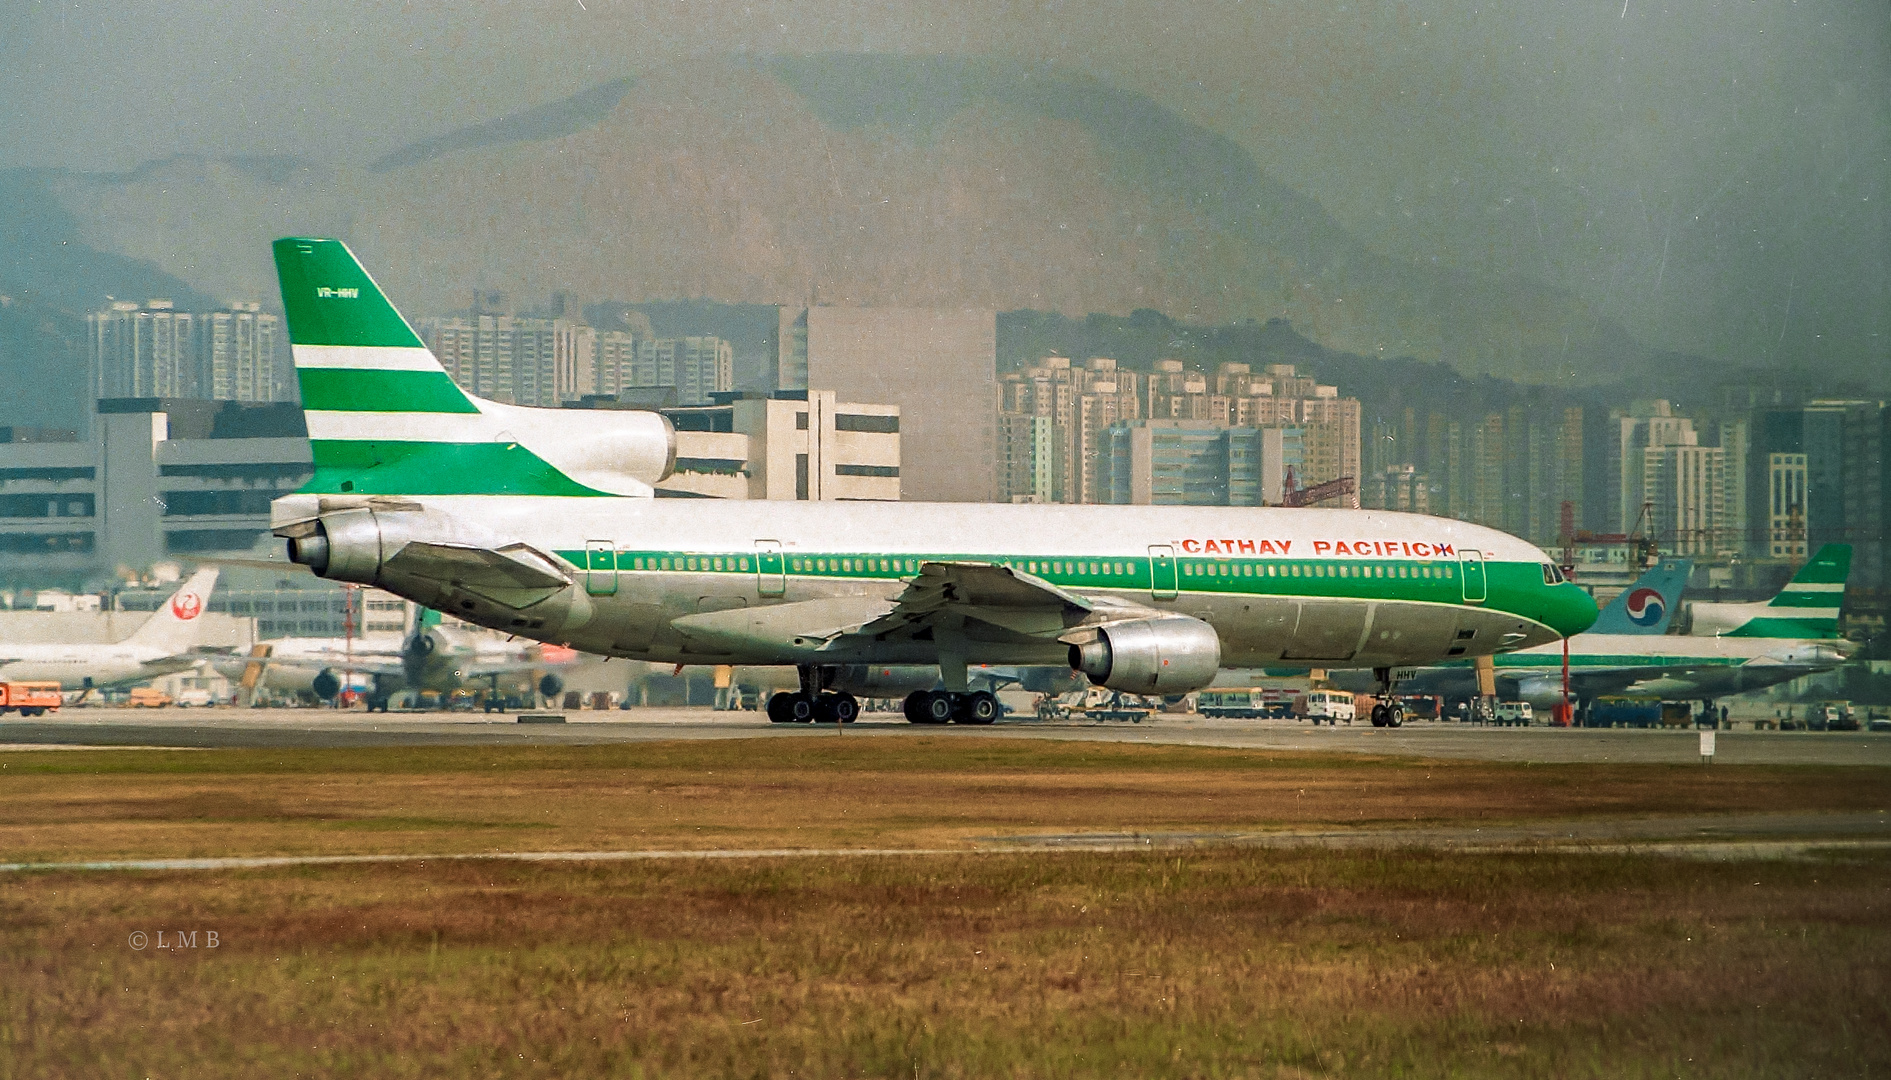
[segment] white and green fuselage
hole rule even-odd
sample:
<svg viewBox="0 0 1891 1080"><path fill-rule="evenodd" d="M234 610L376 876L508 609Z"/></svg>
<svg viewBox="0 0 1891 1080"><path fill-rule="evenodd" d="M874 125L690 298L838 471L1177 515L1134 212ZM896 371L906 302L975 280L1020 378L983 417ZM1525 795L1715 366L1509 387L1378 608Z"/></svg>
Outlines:
<svg viewBox="0 0 1891 1080"><path fill-rule="evenodd" d="M1114 634L1126 659L1131 632L1149 631L1150 684L1170 689L1211 650L1214 664L1393 667L1527 648L1588 627L1597 611L1586 593L1563 581L1541 550L1501 532L1462 522L1391 512L1287 509L670 500L649 497L675 457L668 427L654 414L530 409L485 402L460 392L339 241L280 240L275 247L315 457L315 476L301 493L278 500L271 521L297 558L329 577L373 583L484 625L601 654L680 663L833 665L941 664L949 687L964 664L1062 664L1080 644Z"/></svg>

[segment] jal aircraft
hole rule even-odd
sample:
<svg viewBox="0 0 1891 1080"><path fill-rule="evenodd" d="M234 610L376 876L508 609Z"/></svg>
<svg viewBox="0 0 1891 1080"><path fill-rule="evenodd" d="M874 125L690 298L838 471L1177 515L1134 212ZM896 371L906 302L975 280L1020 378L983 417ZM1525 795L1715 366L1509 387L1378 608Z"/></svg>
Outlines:
<svg viewBox="0 0 1891 1080"><path fill-rule="evenodd" d="M1142 694L1186 692L1209 684L1222 665L1373 668L1388 682L1393 668L1545 645L1589 627L1597 608L1538 548L1492 528L1395 512L1305 509L655 500L652 487L674 467L674 432L658 413L535 409L482 400L462 392L341 241L280 239L274 249L315 467L305 488L272 503L272 531L287 539L290 559L329 579L374 585L480 625L604 655L680 664L794 665L802 690L770 699L775 721L851 720L857 708L845 673L856 665L937 665L944 691L915 690L907 715L922 722L990 722L1000 711L992 693L968 689L967 665L1070 665L1101 686Z"/></svg>
<svg viewBox="0 0 1891 1080"><path fill-rule="evenodd" d="M118 643L17 644L0 642L0 681L58 681L64 691L122 686L190 669L208 657L195 651L201 644L202 616L218 576L218 568L210 567L198 571L131 635Z"/></svg>

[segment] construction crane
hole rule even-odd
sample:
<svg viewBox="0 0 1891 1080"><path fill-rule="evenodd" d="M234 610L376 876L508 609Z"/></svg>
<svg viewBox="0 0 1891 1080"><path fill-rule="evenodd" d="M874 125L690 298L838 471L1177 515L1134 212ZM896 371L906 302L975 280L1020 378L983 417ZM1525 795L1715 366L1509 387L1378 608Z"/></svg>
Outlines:
<svg viewBox="0 0 1891 1080"><path fill-rule="evenodd" d="M1357 488L1353 477L1342 477L1303 489L1299 488L1299 481L1293 466L1289 465L1286 469L1283 484L1282 505L1286 507L1304 507L1316 505L1329 500L1352 496ZM1350 499L1351 506L1357 507L1357 499Z"/></svg>

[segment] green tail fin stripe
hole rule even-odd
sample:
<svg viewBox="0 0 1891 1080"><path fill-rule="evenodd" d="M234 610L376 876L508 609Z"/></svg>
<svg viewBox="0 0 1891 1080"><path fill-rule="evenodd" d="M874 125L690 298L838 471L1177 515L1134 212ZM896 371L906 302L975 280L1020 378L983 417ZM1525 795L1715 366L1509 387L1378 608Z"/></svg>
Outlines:
<svg viewBox="0 0 1891 1080"><path fill-rule="evenodd" d="M379 495L480 495L609 496L605 493L578 483L520 444L493 442L468 443L332 440L310 440L315 464L314 476L300 489L303 493Z"/></svg>
<svg viewBox="0 0 1891 1080"><path fill-rule="evenodd" d="M425 347L345 244L336 239L284 238L273 243L291 344L402 347Z"/></svg>
<svg viewBox="0 0 1891 1080"><path fill-rule="evenodd" d="M1848 579L1853 550L1851 544L1827 544L1822 546L1804 566L1796 573L1785 591L1791 593L1793 585L1819 584L1844 584Z"/></svg>
<svg viewBox="0 0 1891 1080"><path fill-rule="evenodd" d="M1829 638L1837 636L1837 620L1832 618L1804 619L1763 617L1751 620L1737 629L1724 635L1730 637L1773 638Z"/></svg>
<svg viewBox="0 0 1891 1080"><path fill-rule="evenodd" d="M345 412L458 413L477 414L479 410L445 372L334 368L300 368L298 373L304 410Z"/></svg>

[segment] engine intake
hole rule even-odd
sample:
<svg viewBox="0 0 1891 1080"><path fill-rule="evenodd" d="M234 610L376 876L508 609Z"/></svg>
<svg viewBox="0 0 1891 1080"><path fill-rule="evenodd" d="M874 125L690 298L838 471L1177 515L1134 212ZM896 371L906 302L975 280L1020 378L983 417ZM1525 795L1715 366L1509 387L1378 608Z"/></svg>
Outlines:
<svg viewBox="0 0 1891 1080"><path fill-rule="evenodd" d="M1091 640L1070 646L1069 665L1089 678L1092 683L1118 691L1141 694L1182 694L1210 685L1220 668L1220 645L1217 633L1208 623L1187 616L1175 615L1121 622L1102 627Z"/></svg>

